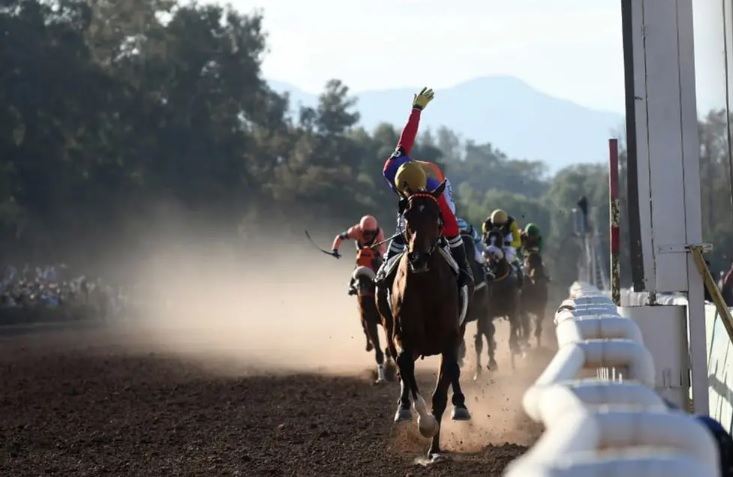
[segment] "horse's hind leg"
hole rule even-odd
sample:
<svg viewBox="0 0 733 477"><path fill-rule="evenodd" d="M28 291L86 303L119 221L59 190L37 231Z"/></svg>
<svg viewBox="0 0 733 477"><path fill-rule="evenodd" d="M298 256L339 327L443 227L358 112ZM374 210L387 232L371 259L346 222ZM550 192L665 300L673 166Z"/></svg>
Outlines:
<svg viewBox="0 0 733 477"><path fill-rule="evenodd" d="M447 371L453 391L452 402L454 406L451 416L453 420L463 421L470 420L471 416L465 403L465 396L462 391L460 384L460 377L461 371L456 358L456 350L444 353L441 362L441 371L444 367L446 373ZM436 416L439 422L441 420Z"/></svg>

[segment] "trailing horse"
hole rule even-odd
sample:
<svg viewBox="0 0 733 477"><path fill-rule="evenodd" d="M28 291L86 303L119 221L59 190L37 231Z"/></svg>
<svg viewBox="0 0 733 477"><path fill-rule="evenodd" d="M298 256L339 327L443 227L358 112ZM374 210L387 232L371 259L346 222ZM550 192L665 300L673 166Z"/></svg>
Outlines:
<svg viewBox="0 0 733 477"><path fill-rule="evenodd" d="M489 369L498 369L495 357L496 342L495 337L496 330L493 322L494 318L507 318L510 324L509 344L512 368L515 368L515 355L523 353L519 344L521 330L520 307L520 292L514 268L504 255L502 248L504 237L497 227L488 232L486 239L488 247L486 254L488 267L493 275L489 282L488 314L478 319L477 324L477 335L475 344L476 360L476 379L481 373L481 362L480 358L483 347L482 335L486 337L488 343L489 359Z"/></svg>
<svg viewBox="0 0 733 477"><path fill-rule="evenodd" d="M476 257L476 247L473 238L470 234L461 233L467 256L473 272L475 286L470 300L468 306L464 323L477 322L477 332L474 337L475 342L479 342L483 339L480 330L479 320L489 316L489 297L490 289L486 270L483 265L477 262ZM459 350L459 363L462 367L466 352L465 337L463 338ZM482 347L482 342L477 345ZM473 378L477 379L478 373Z"/></svg>
<svg viewBox="0 0 733 477"><path fill-rule="evenodd" d="M529 342L530 326L530 315L534 316L534 336L536 339L538 348L541 344L542 325L548 300L548 286L549 278L547 275L542 258L536 249L530 249L525 252L524 264L526 281L522 290L521 301L521 314L523 333L524 338Z"/></svg>
<svg viewBox="0 0 733 477"><path fill-rule="evenodd" d="M446 187L444 182L434 190L415 193L401 203L406 225L404 233L408 249L397 258L397 270L388 301L389 309L383 309L381 300L377 303L385 326L388 331L388 347L397 357L401 383L401 392L395 422L412 419L411 401L418 414L418 427L422 436L432 438L428 456L436 457L441 453L440 440L441 421L447 405L449 387L453 387L453 409L452 416L453 420L469 420L470 417L460 385L460 371L457 359L458 348L465 330L465 324L461 323L457 281L458 266L447 251L442 246L442 219L437 199ZM415 374L416 358L441 354L441 362L437 382L432 397L432 413L428 412L425 401L419 391Z"/></svg>
<svg viewBox="0 0 733 477"><path fill-rule="evenodd" d="M364 246L357 252L356 261L356 267L352 273L353 280L356 291L358 309L363 330L366 337L366 352L374 350L377 367L377 375L376 384L386 383L385 367L385 353L389 361L390 356L388 350L382 351L379 338L378 327L382 322L376 305L374 277L379 266L379 258L371 246Z"/></svg>

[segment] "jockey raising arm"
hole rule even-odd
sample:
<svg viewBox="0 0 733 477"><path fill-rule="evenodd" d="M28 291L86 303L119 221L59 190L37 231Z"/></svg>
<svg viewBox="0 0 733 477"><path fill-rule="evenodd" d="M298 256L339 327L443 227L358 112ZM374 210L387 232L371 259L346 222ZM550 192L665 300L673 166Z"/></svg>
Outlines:
<svg viewBox="0 0 733 477"><path fill-rule="evenodd" d="M360 222L335 237L332 246L332 251L335 256L340 256L339 253L340 246L343 240L355 240L358 249L366 246L370 246L374 244L380 244L373 248L382 258L386 252L386 243L379 243L385 240L383 232L379 227L376 218L370 215L366 215L361 218Z"/></svg>
<svg viewBox="0 0 733 477"><path fill-rule="evenodd" d="M426 87L418 94L414 95L411 113L401 134L395 151L385 162L383 169L383 175L393 192L402 197L406 197L411 193L423 189L433 190L439 186L442 181L446 180L446 186L445 191L438 199L443 221L444 234L450 246L451 254L458 264L461 271L459 275L459 285L470 284L472 277L465 255L465 249L461 240L455 214L455 206L452 200L449 183L438 166L429 162L413 160L409 156L414 145L419 126L419 122L422 111L433 98L434 92ZM400 235L391 241L387 256L384 265L392 257L403 251L406 245L403 237ZM398 214L398 231L401 230L402 216Z"/></svg>

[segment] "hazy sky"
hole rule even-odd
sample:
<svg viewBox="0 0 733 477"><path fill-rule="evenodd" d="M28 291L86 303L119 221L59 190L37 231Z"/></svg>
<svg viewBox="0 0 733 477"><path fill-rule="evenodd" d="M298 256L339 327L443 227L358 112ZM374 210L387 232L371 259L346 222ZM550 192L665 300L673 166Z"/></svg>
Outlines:
<svg viewBox="0 0 733 477"><path fill-rule="evenodd" d="M266 78L289 82L308 92L319 92L329 78L340 78L356 91L428 85L438 89L484 75L505 74L516 76L544 92L592 107L623 112L624 102L620 0L358 0L231 0L234 6L245 12L258 8L263 10L271 50L263 63ZM723 50L720 0L695 0L698 91L704 90L706 104L723 100Z"/></svg>

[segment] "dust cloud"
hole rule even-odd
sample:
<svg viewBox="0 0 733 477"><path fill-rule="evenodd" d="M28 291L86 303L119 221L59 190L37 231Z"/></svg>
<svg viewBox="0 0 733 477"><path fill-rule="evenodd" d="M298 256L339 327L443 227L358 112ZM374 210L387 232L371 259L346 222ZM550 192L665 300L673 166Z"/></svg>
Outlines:
<svg viewBox="0 0 733 477"><path fill-rule="evenodd" d="M303 236L301 240L273 240L248 247L179 244L167 243L165 248L150 256L136 273L145 280L145 311L124 325L129 340L144 349L176 354L198 360L214 372L231 374L313 373L371 377L375 368L374 353L366 351L355 298L345 293L353 266L352 245L345 243L342 248L344 256L340 261L319 252ZM447 449L457 452L478 452L489 444L501 445L507 442L528 446L541 434L541 429L524 415L520 404L523 394L544 368L552 355L551 350L531 350L526 359L517 359L517 369L511 371L507 344L508 324L497 322L499 372L484 372L479 382L473 382L474 365L473 336L475 325L470 324L466 334L467 356L462 381L472 419L469 423L453 422L447 413L444 419L444 440ZM438 356L416 362L422 383L421 393L429 400L439 362ZM322 247L329 248L327 237L321 237ZM396 398L398 390L395 384L389 384ZM403 432L417 433L410 424ZM386 343L380 330L382 349ZM483 363L488 361L484 350Z"/></svg>
<svg viewBox="0 0 733 477"><path fill-rule="evenodd" d="M228 365L232 370L306 372L343 373L366 369L374 363L373 353L365 353L366 342L361 328L355 298L345 293L353 265L348 244L344 244L344 258L336 260L310 246L303 235L300 245L291 240L272 240L249 247L167 244L165 249L151 255L135 274L145 283L142 295L145 305L142 311L123 326L142 344L158 350Z"/></svg>

